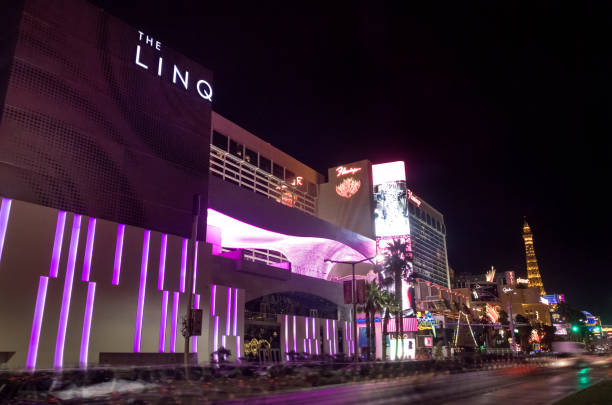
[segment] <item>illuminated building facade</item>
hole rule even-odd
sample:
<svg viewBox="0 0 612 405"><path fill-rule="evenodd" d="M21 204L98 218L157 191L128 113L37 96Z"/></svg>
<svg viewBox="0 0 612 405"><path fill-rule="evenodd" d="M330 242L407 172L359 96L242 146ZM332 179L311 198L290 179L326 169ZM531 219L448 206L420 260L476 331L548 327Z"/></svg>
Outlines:
<svg viewBox="0 0 612 405"><path fill-rule="evenodd" d="M12 309L0 311L0 348L13 354L7 366L13 368L85 367L97 363L133 364L153 356L159 362L179 362L182 358L181 320L190 308L203 309L202 335L190 338L190 350L204 362L222 346L241 356L251 352L254 344L285 361L290 351L323 354L351 353L355 345L343 299L342 284L331 280L338 269L323 260L361 260L375 255L375 239L318 218L320 174L212 111L213 90L212 73L149 34L137 30L81 0L57 0L52 8L42 0L15 0L6 5L0 32L7 50L0 64L0 307ZM350 181L338 186L339 198L358 194L362 185ZM266 326L263 336L252 326L263 319ZM200 211L194 213L193 195L200 195ZM197 236L191 235L195 217Z"/></svg>
<svg viewBox="0 0 612 405"><path fill-rule="evenodd" d="M525 245L526 260L527 274L529 282L529 287L539 287L541 296L546 294L546 293L543 285L535 252L533 235L527 222L525 219L523 226L523 237Z"/></svg>

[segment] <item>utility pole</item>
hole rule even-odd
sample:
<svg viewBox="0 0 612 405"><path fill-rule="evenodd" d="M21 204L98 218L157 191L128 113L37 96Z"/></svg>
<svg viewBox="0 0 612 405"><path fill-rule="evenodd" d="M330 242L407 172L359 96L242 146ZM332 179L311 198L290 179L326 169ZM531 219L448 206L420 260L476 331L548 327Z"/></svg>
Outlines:
<svg viewBox="0 0 612 405"><path fill-rule="evenodd" d="M192 329L191 314L193 306L193 276L195 260L195 253L198 229L198 225L200 210L200 194L195 194L193 197L193 207L192 212L193 216L191 237L188 244L187 255L187 262L186 266L187 278L186 286L188 299L186 313L187 330L185 334L184 355L185 375L186 379L189 379L189 363L190 341Z"/></svg>

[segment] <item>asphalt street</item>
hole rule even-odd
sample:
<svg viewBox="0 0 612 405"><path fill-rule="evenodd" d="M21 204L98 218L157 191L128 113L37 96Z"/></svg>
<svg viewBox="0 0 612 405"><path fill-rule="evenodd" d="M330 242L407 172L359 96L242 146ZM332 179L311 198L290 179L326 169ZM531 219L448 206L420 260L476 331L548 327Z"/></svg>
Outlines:
<svg viewBox="0 0 612 405"><path fill-rule="evenodd" d="M612 376L608 367L596 366L585 368L541 368L529 366L437 376L423 375L413 378L314 389L257 398L246 398L225 403L238 404L349 404L390 404L421 403L445 405L468 404L473 405L496 404L528 405L550 404L571 393L587 387Z"/></svg>

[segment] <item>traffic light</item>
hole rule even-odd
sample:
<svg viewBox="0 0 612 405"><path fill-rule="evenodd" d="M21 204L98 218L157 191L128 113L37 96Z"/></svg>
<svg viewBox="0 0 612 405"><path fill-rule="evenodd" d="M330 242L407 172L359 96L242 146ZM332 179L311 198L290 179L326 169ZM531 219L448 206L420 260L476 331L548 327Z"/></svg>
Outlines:
<svg viewBox="0 0 612 405"><path fill-rule="evenodd" d="M579 327L576 325L572 325L572 332L577 333L579 331Z"/></svg>

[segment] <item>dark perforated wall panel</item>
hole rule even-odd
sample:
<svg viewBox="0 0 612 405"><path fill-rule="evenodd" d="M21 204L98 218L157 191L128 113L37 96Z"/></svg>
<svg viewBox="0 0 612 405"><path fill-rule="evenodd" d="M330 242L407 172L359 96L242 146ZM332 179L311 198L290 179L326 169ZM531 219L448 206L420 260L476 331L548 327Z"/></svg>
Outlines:
<svg viewBox="0 0 612 405"><path fill-rule="evenodd" d="M208 157L211 126L211 101L204 99L210 94L211 72L165 46L159 37L147 42L147 35L154 37L154 33L143 34L86 2L78 0L30 0L8 21L2 32L5 42L12 38L12 54L3 54L5 72L0 71L0 92L5 87L0 125L0 195L155 230L185 236L190 236L192 200L194 193L202 194L203 209L207 200ZM203 216L199 235L202 240L205 221ZM19 2L10 0L15 10L19 10Z"/></svg>

